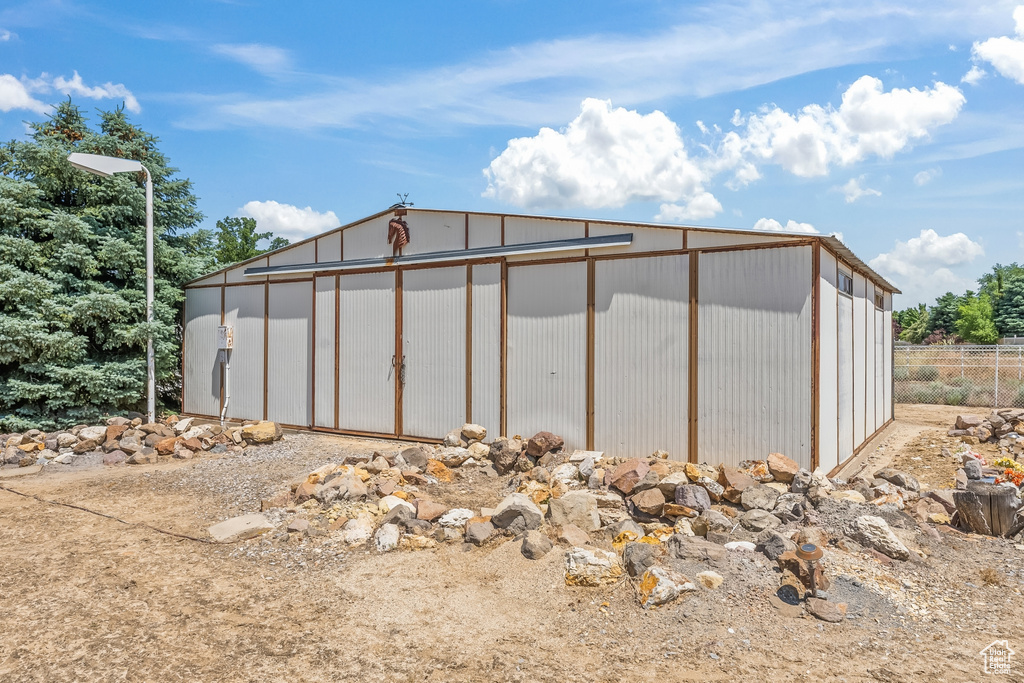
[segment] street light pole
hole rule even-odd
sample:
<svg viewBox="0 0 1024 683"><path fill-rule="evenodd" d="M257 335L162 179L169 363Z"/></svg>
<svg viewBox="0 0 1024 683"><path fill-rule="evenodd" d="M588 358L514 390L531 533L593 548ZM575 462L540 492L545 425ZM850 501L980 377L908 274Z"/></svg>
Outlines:
<svg viewBox="0 0 1024 683"><path fill-rule="evenodd" d="M107 156L74 152L68 156L68 160L75 168L104 177L111 177L114 173L127 172L144 172L146 180L145 196L146 200L146 315L147 327L153 323L154 280L153 194L153 184L151 175L147 168L139 161ZM155 422L155 357L151 327L147 333L147 400L148 422Z"/></svg>

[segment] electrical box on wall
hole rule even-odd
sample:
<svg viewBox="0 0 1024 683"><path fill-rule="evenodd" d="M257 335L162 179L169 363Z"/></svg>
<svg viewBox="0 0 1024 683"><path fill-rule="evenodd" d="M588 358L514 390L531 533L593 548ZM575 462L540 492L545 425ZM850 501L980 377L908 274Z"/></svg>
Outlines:
<svg viewBox="0 0 1024 683"><path fill-rule="evenodd" d="M233 348L233 326L219 326L218 329L217 345L218 350L229 350Z"/></svg>

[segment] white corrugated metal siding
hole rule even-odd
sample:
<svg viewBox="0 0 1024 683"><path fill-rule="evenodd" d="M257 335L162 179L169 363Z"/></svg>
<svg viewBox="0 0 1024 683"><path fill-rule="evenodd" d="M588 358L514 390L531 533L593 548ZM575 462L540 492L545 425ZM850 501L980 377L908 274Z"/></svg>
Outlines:
<svg viewBox="0 0 1024 683"><path fill-rule="evenodd" d="M822 248L820 252L820 326L819 417L819 465L827 471L838 465L838 388L837 303L838 295L836 286L837 274L837 261L831 254Z"/></svg>
<svg viewBox="0 0 1024 683"><path fill-rule="evenodd" d="M312 282L275 283L269 284L268 331L268 419L290 425L307 426L311 423L310 405L311 387L311 344Z"/></svg>
<svg viewBox="0 0 1024 683"><path fill-rule="evenodd" d="M689 284L688 255L595 262L595 403L594 407L595 447L614 456L643 457L663 448L674 459L687 460L688 336Z"/></svg>
<svg viewBox="0 0 1024 683"><path fill-rule="evenodd" d="M485 427L488 432L488 438L492 439L500 435L501 343L501 264L473 265L472 304L472 421Z"/></svg>
<svg viewBox="0 0 1024 683"><path fill-rule="evenodd" d="M783 452L807 468L810 464L811 402L811 247L787 248L708 253L699 256L698 399L698 455L701 462L737 464L744 459L763 458L770 452Z"/></svg>
<svg viewBox="0 0 1024 683"><path fill-rule="evenodd" d="M404 271L403 277L403 344L405 368L405 383L403 389L402 432L407 435L434 438L442 437L450 430L461 427L465 420L466 396L466 295L467 267L447 267Z"/></svg>
<svg viewBox="0 0 1024 683"><path fill-rule="evenodd" d="M185 412L211 416L219 415L221 371L217 358L217 331L221 318L221 288L199 288L186 290L185 312L184 351Z"/></svg>
<svg viewBox="0 0 1024 683"><path fill-rule="evenodd" d="M340 347L339 428L382 433L393 433L395 428L394 419L395 397L393 359L395 352L395 274L391 272L380 273L341 275L339 279L340 319Z"/></svg>
<svg viewBox="0 0 1024 683"><path fill-rule="evenodd" d="M854 383L853 366L854 362L853 339L853 298L841 293L838 297L837 342L838 368L837 382L838 396L838 461L842 462L853 455L854 444Z"/></svg>
<svg viewBox="0 0 1024 683"><path fill-rule="evenodd" d="M873 303L874 286L868 281L866 288L865 309L866 324L865 329L865 366L862 374L865 378L865 388L866 386L864 420L866 436L870 437L876 429L875 418L875 397L876 377L875 360L876 356L875 337L877 326L875 322L875 309Z"/></svg>
<svg viewBox="0 0 1024 683"><path fill-rule="evenodd" d="M854 277L854 296L853 303L854 311L853 340L854 358L853 362L854 370L854 437L855 447L859 447L866 439L865 428L865 358L866 342L865 338L866 318L864 294L867 280L855 272Z"/></svg>
<svg viewBox="0 0 1024 683"><path fill-rule="evenodd" d="M507 432L528 437L539 431L546 430L562 436L568 449L584 448L586 443L586 332L587 276L585 262L563 264L510 267L508 271L507 335Z"/></svg>
<svg viewBox="0 0 1024 683"><path fill-rule="evenodd" d="M886 363L885 358L886 347L885 342L885 316L882 310L875 308L874 313L875 328L874 351L875 357L874 426L874 431L881 427L886 420L885 415L888 411L884 409L885 401L885 385L886 381L885 372Z"/></svg>
<svg viewBox="0 0 1024 683"><path fill-rule="evenodd" d="M335 276L316 278L316 319L315 342L316 347L315 364L315 426L334 428L335 381Z"/></svg>
<svg viewBox="0 0 1024 683"><path fill-rule="evenodd" d="M885 309L883 321L884 342L883 355L883 423L893 418L892 382L893 372L892 364L893 360L892 309L892 294L887 292L883 295L885 299Z"/></svg>
<svg viewBox="0 0 1024 683"><path fill-rule="evenodd" d="M237 419L262 419L264 413L263 398L264 380L263 376L264 342L264 317L265 287L262 283L257 285L226 287L225 292L225 324L233 327L234 345L230 358L231 362L230 376L227 383L230 394L226 413L227 417Z"/></svg>

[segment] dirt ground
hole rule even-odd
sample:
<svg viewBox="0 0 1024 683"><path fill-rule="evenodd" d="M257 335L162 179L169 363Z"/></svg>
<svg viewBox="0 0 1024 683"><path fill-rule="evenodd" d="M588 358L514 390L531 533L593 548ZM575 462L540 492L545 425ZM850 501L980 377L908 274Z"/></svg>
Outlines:
<svg viewBox="0 0 1024 683"><path fill-rule="evenodd" d="M716 568L727 580L718 591L702 590L656 611L640 609L630 580L605 588L569 588L563 582L563 550L557 547L538 562L525 559L514 542L467 550L458 542L427 551L397 551L384 555L306 540L275 544L264 538L224 547L180 539L77 510L47 504L0 490L0 681L340 681L732 681L958 681L987 679L979 651L998 638L1022 653L1023 549L1006 540L951 534L916 539L927 558L887 567L869 558L832 551L826 556L834 582L831 595L849 602L852 619L833 625L773 607L769 562L758 553ZM259 510L259 500L297 476L344 454L402 447L398 444L289 433L284 442L232 458L208 457L181 463L43 474L0 481L0 485L196 537L226 517ZM898 406L896 423L874 443L868 467L891 460L936 487L948 484L953 470L940 454L956 409L932 406ZM449 504L494 505L502 494L500 480L469 477L432 493ZM1023 662L998 680L1024 680Z"/></svg>

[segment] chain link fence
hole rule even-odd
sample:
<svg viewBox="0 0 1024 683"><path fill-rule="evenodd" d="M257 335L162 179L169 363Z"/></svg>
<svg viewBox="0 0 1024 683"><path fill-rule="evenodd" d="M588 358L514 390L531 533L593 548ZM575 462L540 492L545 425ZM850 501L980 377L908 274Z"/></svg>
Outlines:
<svg viewBox="0 0 1024 683"><path fill-rule="evenodd" d="M986 407L1024 407L1024 346L930 345L926 346L898 345L894 349L894 398L897 403L915 403Z"/></svg>

